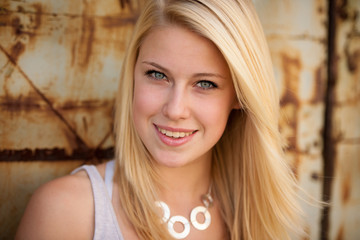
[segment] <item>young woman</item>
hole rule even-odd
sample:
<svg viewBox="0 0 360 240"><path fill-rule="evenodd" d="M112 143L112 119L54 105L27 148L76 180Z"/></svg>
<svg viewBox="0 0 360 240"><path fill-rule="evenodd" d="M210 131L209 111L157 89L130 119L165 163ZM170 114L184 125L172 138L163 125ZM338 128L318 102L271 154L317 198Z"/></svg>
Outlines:
<svg viewBox="0 0 360 240"><path fill-rule="evenodd" d="M40 188L34 195L28 206L19 228L17 239L247 239L289 239L291 233L301 233L295 179L284 159L280 134L278 130L279 104L267 45L257 16L250 0L149 0L139 18L123 64L116 104L115 132L116 136L116 160L97 166L86 166L77 170L71 175L53 181Z"/></svg>

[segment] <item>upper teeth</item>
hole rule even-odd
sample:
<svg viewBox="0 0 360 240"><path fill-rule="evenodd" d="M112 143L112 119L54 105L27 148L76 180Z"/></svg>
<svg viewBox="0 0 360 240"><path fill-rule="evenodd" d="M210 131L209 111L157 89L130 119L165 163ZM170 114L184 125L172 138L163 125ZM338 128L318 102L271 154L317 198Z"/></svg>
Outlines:
<svg viewBox="0 0 360 240"><path fill-rule="evenodd" d="M160 132L165 135L169 137L176 138L188 136L192 134L194 132L174 132L170 131L157 127Z"/></svg>

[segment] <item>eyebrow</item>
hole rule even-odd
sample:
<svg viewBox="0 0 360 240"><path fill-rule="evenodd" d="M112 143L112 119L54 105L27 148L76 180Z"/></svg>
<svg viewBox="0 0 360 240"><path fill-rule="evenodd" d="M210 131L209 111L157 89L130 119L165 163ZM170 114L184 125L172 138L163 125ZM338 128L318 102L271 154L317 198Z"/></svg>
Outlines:
<svg viewBox="0 0 360 240"><path fill-rule="evenodd" d="M227 78L219 74L215 73L196 73L195 75L194 73L194 77L216 77L224 79L226 79ZM145 61L141 62L143 63L154 66L155 67L161 70L162 71L167 72L171 72L168 69L154 62Z"/></svg>
<svg viewBox="0 0 360 240"><path fill-rule="evenodd" d="M154 62L143 61L142 63L143 63L154 66L155 67L160 69L165 72L169 72L169 70Z"/></svg>

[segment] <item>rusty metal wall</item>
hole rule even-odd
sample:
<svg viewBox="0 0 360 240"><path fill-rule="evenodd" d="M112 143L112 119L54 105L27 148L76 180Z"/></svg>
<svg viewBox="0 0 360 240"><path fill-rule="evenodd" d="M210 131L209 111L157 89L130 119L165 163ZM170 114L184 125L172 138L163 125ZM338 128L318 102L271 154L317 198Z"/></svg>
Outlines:
<svg viewBox="0 0 360 240"><path fill-rule="evenodd" d="M138 5L135 1L123 0L92 0L76 1L38 0L0 0L0 190L0 239L11 239L31 193L41 184L51 179L65 174L83 162L112 157L113 153L112 122L113 103L124 52L138 14Z"/></svg>
<svg viewBox="0 0 360 240"><path fill-rule="evenodd" d="M0 142L2 158L23 158L27 160L35 154L53 154L44 149L57 150L55 158L68 156L88 154L89 150L105 149L113 145L111 137L111 122L112 104L119 74L122 57L136 17L127 5L116 0L98 1L50 1L28 0L26 1L6 1L2 4L1 17L0 73L1 85L0 91L1 115L1 124L6 127L1 129L1 137ZM30 149L19 155L16 150Z"/></svg>
<svg viewBox="0 0 360 240"><path fill-rule="evenodd" d="M323 164L322 149L323 145L322 132L324 125L325 95L327 80L326 70L327 66L327 2L323 0L290 1L284 0L256 0L255 5L257 9L266 34L270 49L274 66L274 70L281 96L282 118L280 124L281 131L288 144L286 156L291 163L302 188L316 199L322 200L322 184ZM320 239L320 233L321 209L316 207L303 204L306 214L305 228L311 239ZM303 195L304 198L309 200L308 196Z"/></svg>
<svg viewBox="0 0 360 240"><path fill-rule="evenodd" d="M13 239L18 223L23 213L25 206L32 194L40 185L53 179L56 177L65 175L75 168L80 165L83 161L61 161L57 160L56 162L33 161L31 162L0 162L0 187L1 191L0 196L0 240Z"/></svg>
<svg viewBox="0 0 360 240"><path fill-rule="evenodd" d="M331 106L330 116L332 120L329 150L329 157L334 168L330 184L329 193L331 197L331 205L329 210L328 239L346 240L355 239L360 239L360 1L356 0L352 0L344 1L336 0L333 9L336 30L334 34L334 54L332 63L333 75L333 80L330 91L329 106Z"/></svg>
<svg viewBox="0 0 360 240"><path fill-rule="evenodd" d="M138 13L139 4L132 0L75 1L67 0L1 0L0 5L0 190L0 239L11 239L16 229L19 219L32 192L42 183L67 173L85 161L99 161L113 156L112 120L113 101L123 55ZM359 68L360 57L359 34L359 1L321 0L292 1L288 0L253 0L265 30L273 60L275 73L281 97L282 112L281 131L288 144L286 157L292 165L302 188L316 199L322 199L323 193L329 194L333 202L326 215L319 207L304 205L306 217L305 226L310 239L356 239L360 223L359 198L360 141ZM335 27L329 24L329 4L336 2L336 47L329 49L329 29ZM334 97L329 102L329 81L334 75L330 68L336 73L336 84L333 89ZM330 142L323 135L328 131L333 135ZM330 55L334 50L336 57Z"/></svg>

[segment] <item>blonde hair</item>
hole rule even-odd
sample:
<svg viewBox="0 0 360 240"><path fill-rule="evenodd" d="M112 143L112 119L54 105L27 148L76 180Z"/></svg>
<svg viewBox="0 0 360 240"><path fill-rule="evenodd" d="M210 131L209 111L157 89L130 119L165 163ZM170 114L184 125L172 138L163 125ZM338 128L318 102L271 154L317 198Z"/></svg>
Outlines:
<svg viewBox="0 0 360 240"><path fill-rule="evenodd" d="M289 231L302 233L299 220L300 209L297 202L297 185L294 177L284 158L281 139L278 128L279 104L269 53L263 31L253 6L250 0L149 0L139 18L123 64L116 104L115 129L116 138L117 178L119 185L121 203L127 216L133 225L139 237L143 239L165 239L170 237L161 224L154 205L156 198L158 179L148 152L142 143L134 128L132 118L133 76L135 63L142 41L153 28L166 24L182 26L212 41L223 55L229 67L236 93L241 109L232 111L223 135L213 150L213 158L212 175L214 183L214 192L220 203L223 218L231 239L290 239Z"/></svg>

